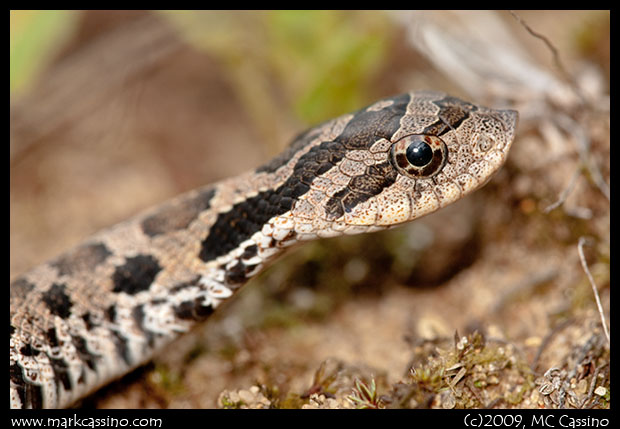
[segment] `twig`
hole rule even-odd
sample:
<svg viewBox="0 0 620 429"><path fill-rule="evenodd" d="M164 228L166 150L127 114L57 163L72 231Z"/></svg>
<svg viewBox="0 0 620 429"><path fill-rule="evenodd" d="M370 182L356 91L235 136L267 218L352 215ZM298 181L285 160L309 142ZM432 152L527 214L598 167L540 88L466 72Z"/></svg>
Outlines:
<svg viewBox="0 0 620 429"><path fill-rule="evenodd" d="M582 94L578 86L563 64L557 49L547 37L535 31L518 15L513 11L509 11L512 16L533 36L543 41L547 47L551 50L553 56L553 60L557 68L571 87L579 99L585 104L588 104L585 98Z"/></svg>
<svg viewBox="0 0 620 429"><path fill-rule="evenodd" d="M583 165L587 168L595 184L609 201L610 197L609 185L605 182L601 173L597 166L594 162L589 160L590 138L580 125L576 124L574 120L565 115L557 115L556 120L562 128L566 129L577 140L579 152ZM558 69L582 103L592 108L583 95L572 77L562 63L561 58L557 49L545 36L535 31L518 15L514 12L510 11L511 15L533 36L543 41L552 53L554 62Z"/></svg>
<svg viewBox="0 0 620 429"><path fill-rule="evenodd" d="M582 407L585 407L586 404L591 401L595 387L596 387L597 378L601 368L605 365L608 363L606 363L597 367L596 367L590 384L587 397L583 400Z"/></svg>
<svg viewBox="0 0 620 429"><path fill-rule="evenodd" d="M555 335L575 321L571 319L568 319L553 328L551 332L548 333L542 341L538 349L535 357L531 365L532 371L536 374L538 374L538 367L540 358L542 354Z"/></svg>
<svg viewBox="0 0 620 429"><path fill-rule="evenodd" d="M610 193L609 186L605 181L597 165L591 160L589 156L591 144L589 136L584 130L582 126L577 123L571 118L564 114L558 114L554 116L554 122L575 138L577 145L577 149L582 163L590 173L591 178L604 196L610 201Z"/></svg>
<svg viewBox="0 0 620 429"><path fill-rule="evenodd" d="M11 125L10 160L12 165L19 161L28 148L39 143L48 136L79 122L85 117L96 115L96 111L103 105L113 99L115 94L126 92L129 83L136 82L148 72L157 68L176 53L182 50L184 46L181 39L169 26L163 25L159 19L151 15L129 22L99 36L55 65L37 87L28 97L11 103Z"/></svg>
<svg viewBox="0 0 620 429"><path fill-rule="evenodd" d="M483 408L487 409L491 409L497 405L505 399L501 397L497 397L483 407Z"/></svg>
<svg viewBox="0 0 620 429"><path fill-rule="evenodd" d="M578 178L581 174L581 166L578 166L575 170L570 180L568 185L566 187L560 194L557 201L553 203L546 207L543 211L546 214L550 212L559 206L563 204L568 196L573 190L575 186L576 182Z"/></svg>
<svg viewBox="0 0 620 429"><path fill-rule="evenodd" d="M610 335L607 326L605 317L600 299L598 292L597 287L591 274L586 263L583 251L583 246L587 241L585 237L580 237L578 244L578 251L581 263L591 285L595 298L598 310L605 335L609 345L610 343Z"/></svg>
<svg viewBox="0 0 620 429"><path fill-rule="evenodd" d="M484 402L483 398L479 395L478 390L474 385L472 379L468 378L465 384L466 386L475 397L482 408L483 406L484 408Z"/></svg>
<svg viewBox="0 0 620 429"><path fill-rule="evenodd" d="M575 364L571 370L564 378L561 384L560 388L558 392L558 408L563 408L567 390L570 386L570 380L575 377L578 368L586 357L589 351L595 347L597 340L599 336L595 334L590 337L583 346L575 362Z"/></svg>
<svg viewBox="0 0 620 429"><path fill-rule="evenodd" d="M506 292L500 295L490 311L495 314L499 314L509 302L519 295L524 295L532 293L539 286L550 282L557 277L559 272L557 268L551 267L544 271L533 273L529 273L527 277L523 279L513 286L505 288Z"/></svg>

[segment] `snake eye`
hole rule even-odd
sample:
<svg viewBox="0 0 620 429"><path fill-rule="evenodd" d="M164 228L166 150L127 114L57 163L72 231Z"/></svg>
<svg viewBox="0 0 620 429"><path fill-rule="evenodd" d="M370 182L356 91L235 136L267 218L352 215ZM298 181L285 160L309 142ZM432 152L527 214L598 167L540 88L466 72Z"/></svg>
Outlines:
<svg viewBox="0 0 620 429"><path fill-rule="evenodd" d="M417 167L423 167L431 162L433 157L433 152L430 146L422 139L414 140L409 144L406 150L406 157L410 164Z"/></svg>
<svg viewBox="0 0 620 429"><path fill-rule="evenodd" d="M391 153L393 164L401 174L414 178L430 177L439 173L447 161L448 153L445 143L438 136L424 135L410 135L402 138L392 145Z"/></svg>

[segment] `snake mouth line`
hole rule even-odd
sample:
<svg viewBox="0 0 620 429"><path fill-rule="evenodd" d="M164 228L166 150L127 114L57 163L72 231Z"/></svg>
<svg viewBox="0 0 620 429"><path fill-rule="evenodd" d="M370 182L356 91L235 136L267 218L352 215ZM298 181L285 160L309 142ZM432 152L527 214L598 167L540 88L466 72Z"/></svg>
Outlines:
<svg viewBox="0 0 620 429"><path fill-rule="evenodd" d="M501 115L499 122L503 125L503 130L506 134L506 143L503 148L502 151L507 154L509 151L514 140L516 134L516 130L518 126L519 118L519 113L515 110L502 110L498 111Z"/></svg>

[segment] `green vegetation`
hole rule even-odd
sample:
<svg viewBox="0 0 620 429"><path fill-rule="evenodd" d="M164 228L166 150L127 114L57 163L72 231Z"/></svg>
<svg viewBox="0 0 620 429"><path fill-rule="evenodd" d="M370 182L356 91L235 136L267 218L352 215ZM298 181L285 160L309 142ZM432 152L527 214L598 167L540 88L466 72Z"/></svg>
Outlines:
<svg viewBox="0 0 620 429"><path fill-rule="evenodd" d="M22 93L31 85L56 53L61 50L65 43L72 34L77 21L78 13L74 11L10 11L10 90L12 95Z"/></svg>
<svg viewBox="0 0 620 429"><path fill-rule="evenodd" d="M272 89L283 92L279 95L292 105L298 117L307 123L314 123L357 108L370 100L366 90L386 57L392 33L388 18L380 12L328 11L264 11L260 12L194 11L167 11L162 13L192 45L215 56L226 69L235 87L253 114L277 108Z"/></svg>

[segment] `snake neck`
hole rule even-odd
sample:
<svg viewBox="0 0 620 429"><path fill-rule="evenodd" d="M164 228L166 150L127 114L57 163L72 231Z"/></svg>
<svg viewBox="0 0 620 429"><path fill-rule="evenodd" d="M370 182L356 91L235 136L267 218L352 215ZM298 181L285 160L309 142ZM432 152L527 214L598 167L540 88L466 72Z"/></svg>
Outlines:
<svg viewBox="0 0 620 429"><path fill-rule="evenodd" d="M229 204L235 200L251 201L245 192L225 181L193 191L97 234L78 247L45 265L36 267L11 283L11 406L17 408L64 407L147 361L173 340L210 316L220 304L229 298L289 246L296 243L295 233L286 229L285 223L264 222L256 210L246 204ZM37 315L50 314L46 319ZM237 178L234 183L244 183Z"/></svg>

